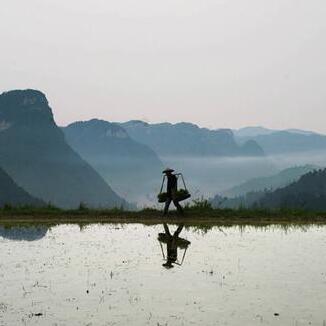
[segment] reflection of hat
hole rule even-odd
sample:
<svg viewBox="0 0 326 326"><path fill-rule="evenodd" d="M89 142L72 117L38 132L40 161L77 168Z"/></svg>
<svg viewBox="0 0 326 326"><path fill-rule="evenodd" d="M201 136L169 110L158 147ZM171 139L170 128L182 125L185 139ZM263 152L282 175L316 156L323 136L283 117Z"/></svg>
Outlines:
<svg viewBox="0 0 326 326"><path fill-rule="evenodd" d="M162 173L174 172L175 170L170 168L166 168L163 172L162 170Z"/></svg>

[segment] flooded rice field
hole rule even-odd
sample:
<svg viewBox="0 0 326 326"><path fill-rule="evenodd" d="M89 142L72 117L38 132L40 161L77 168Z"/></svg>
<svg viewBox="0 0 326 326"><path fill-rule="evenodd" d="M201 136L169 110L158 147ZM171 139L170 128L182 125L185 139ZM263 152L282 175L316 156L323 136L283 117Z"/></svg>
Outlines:
<svg viewBox="0 0 326 326"><path fill-rule="evenodd" d="M247 227L213 228L206 231L174 225L145 226L138 224L119 225L95 224L81 228L77 225L60 225L53 227L19 227L5 228L0 226L0 325L70 325L156 325L242 325L315 325L326 326L326 227L293 228L286 230L278 227L260 228Z"/></svg>

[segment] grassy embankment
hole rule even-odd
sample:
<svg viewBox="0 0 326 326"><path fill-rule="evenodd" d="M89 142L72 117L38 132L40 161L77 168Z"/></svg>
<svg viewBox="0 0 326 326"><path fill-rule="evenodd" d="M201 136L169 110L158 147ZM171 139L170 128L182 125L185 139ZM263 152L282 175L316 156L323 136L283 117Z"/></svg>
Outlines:
<svg viewBox="0 0 326 326"><path fill-rule="evenodd" d="M155 209L148 208L137 211L126 211L122 209L91 209L82 205L77 209L67 210L58 208L50 205L45 207L16 207L6 206L0 209L0 224L4 225L17 224L46 224L51 225L55 224L68 223L88 224L91 223L140 223L150 225L165 223L183 223L189 226L199 226L203 225L211 226L215 225L220 226L245 225L259 226L276 225L308 225L317 224L321 225L326 224L326 212L309 212L302 210L286 210L242 209L233 210L231 209L213 209L207 201L198 201L191 205L186 205L184 216L179 216L173 211L166 217L162 217L162 211Z"/></svg>

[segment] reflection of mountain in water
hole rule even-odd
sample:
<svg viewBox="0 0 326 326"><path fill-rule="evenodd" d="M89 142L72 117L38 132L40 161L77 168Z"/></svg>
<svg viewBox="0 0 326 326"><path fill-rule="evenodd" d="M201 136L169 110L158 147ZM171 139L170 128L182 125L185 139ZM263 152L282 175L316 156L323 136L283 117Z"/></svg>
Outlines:
<svg viewBox="0 0 326 326"><path fill-rule="evenodd" d="M10 240L23 241L33 241L42 239L47 234L48 228L43 226L41 227L12 227L8 228L0 227L0 237L2 237Z"/></svg>

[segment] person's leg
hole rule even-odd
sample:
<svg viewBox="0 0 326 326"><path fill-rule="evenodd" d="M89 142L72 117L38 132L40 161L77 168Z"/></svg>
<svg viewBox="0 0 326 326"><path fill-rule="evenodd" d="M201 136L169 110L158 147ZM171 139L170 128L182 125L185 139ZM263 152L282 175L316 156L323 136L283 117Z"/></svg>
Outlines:
<svg viewBox="0 0 326 326"><path fill-rule="evenodd" d="M183 210L177 199L177 189L173 189L171 195L172 193L172 200L174 204L174 205L177 209L178 213L181 215L183 214Z"/></svg>
<svg viewBox="0 0 326 326"><path fill-rule="evenodd" d="M165 223L163 223L164 228L166 235L171 236L171 233L170 233L168 225Z"/></svg>
<svg viewBox="0 0 326 326"><path fill-rule="evenodd" d="M171 198L168 198L165 203L164 212L163 210L163 215L167 215L169 207L171 202Z"/></svg>
<svg viewBox="0 0 326 326"><path fill-rule="evenodd" d="M182 215L183 213L183 208L182 207L177 200L173 200L173 202L175 206L177 209L178 213Z"/></svg>
<svg viewBox="0 0 326 326"><path fill-rule="evenodd" d="M174 233L173 237L178 238L180 233L181 233L182 230L184 226L184 224L180 224L177 229Z"/></svg>

